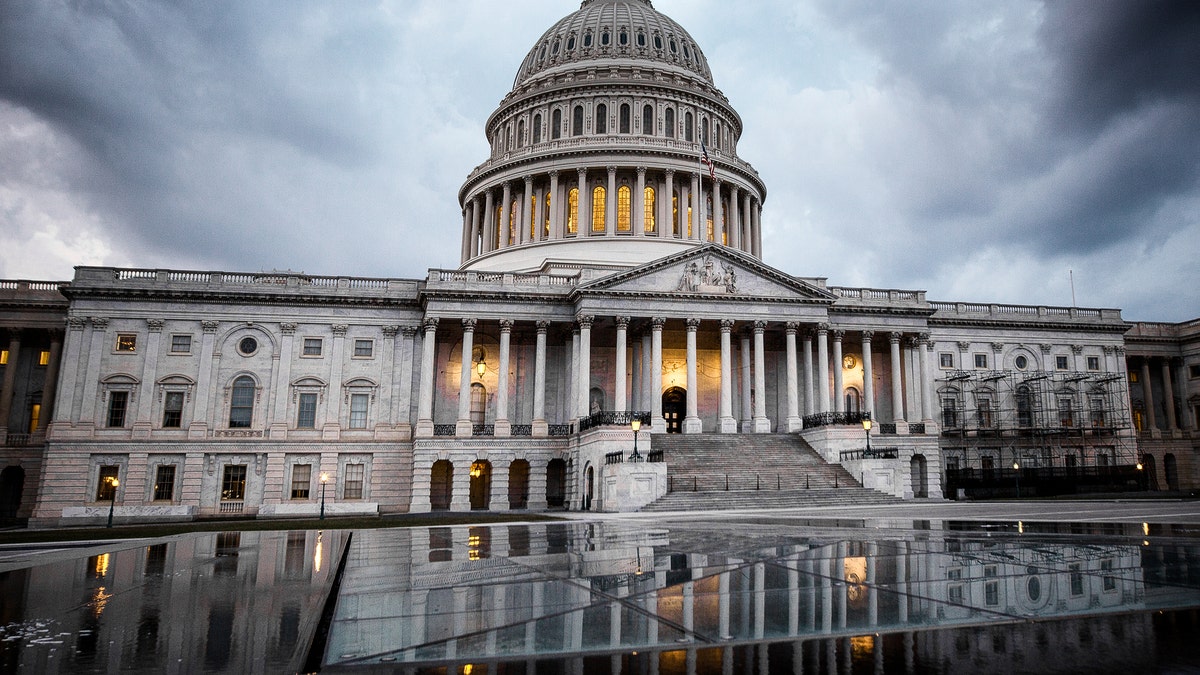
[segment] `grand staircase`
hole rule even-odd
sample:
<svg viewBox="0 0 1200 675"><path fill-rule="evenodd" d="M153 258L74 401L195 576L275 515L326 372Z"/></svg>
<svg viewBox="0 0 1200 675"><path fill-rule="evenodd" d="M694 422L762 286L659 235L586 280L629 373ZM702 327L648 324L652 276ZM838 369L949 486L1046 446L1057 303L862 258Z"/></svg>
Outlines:
<svg viewBox="0 0 1200 675"><path fill-rule="evenodd" d="M901 499L864 487L842 466L828 463L799 436L786 434L656 434L651 437L654 451L662 451L667 467L669 490L667 495L644 507L642 511L678 511L777 508L900 503Z"/></svg>

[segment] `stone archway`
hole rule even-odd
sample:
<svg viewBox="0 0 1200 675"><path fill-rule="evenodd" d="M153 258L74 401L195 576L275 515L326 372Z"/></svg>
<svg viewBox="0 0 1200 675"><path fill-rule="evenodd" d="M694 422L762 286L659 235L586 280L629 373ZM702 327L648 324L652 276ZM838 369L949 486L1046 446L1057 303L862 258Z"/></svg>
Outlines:
<svg viewBox="0 0 1200 675"><path fill-rule="evenodd" d="M447 460L439 460L433 464L431 470L430 493L430 508L434 511L448 511L450 507L452 497L453 471L453 464Z"/></svg>
<svg viewBox="0 0 1200 675"><path fill-rule="evenodd" d="M519 459L512 462L509 469L508 494L509 509L526 509L528 506L530 466L528 460Z"/></svg>
<svg viewBox="0 0 1200 675"><path fill-rule="evenodd" d="M9 466L0 471L0 519L8 519L15 518L20 507L24 485L25 473L24 468L17 466Z"/></svg>
<svg viewBox="0 0 1200 675"><path fill-rule="evenodd" d="M469 495L471 510L485 510L489 509L492 474L492 466L490 462L485 460L478 460L472 463L469 473L470 482Z"/></svg>
<svg viewBox="0 0 1200 675"><path fill-rule="evenodd" d="M590 510L594 496L595 480L594 466L588 465L585 471L585 479L584 492L582 504L582 510Z"/></svg>
<svg viewBox="0 0 1200 675"><path fill-rule="evenodd" d="M682 426L686 415L687 403L687 393L684 388L676 386L668 389L662 394L662 412L663 418L666 422L666 433L682 433Z"/></svg>
<svg viewBox="0 0 1200 675"><path fill-rule="evenodd" d="M556 458L548 461L546 476L546 499L548 508L560 508L565 505L566 483L566 461L560 458Z"/></svg>
<svg viewBox="0 0 1200 675"><path fill-rule="evenodd" d="M914 498L924 498L928 497L928 489L927 460L923 454L915 454L910 461L910 468L913 494Z"/></svg>

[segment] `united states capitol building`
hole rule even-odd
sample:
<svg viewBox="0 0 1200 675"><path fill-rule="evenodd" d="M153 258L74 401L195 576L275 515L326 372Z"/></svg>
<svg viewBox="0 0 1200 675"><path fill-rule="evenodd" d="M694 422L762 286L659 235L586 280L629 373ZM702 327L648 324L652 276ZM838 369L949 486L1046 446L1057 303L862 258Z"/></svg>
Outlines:
<svg viewBox="0 0 1200 675"><path fill-rule="evenodd" d="M485 124L491 152L463 183L460 258L417 279L79 266L70 282L0 281L0 436L3 442L0 514L46 525L103 521L111 509L118 521L234 515L286 516L443 510L632 510L704 498L836 502L840 494L905 499L1196 487L1200 377L1200 320L1181 324L1128 324L1117 309L980 304L928 298L925 290L851 287L762 263L761 217L768 186L737 150L743 121L714 82L705 55L686 30L643 0L588 0L539 37L519 67L512 88Z"/></svg>

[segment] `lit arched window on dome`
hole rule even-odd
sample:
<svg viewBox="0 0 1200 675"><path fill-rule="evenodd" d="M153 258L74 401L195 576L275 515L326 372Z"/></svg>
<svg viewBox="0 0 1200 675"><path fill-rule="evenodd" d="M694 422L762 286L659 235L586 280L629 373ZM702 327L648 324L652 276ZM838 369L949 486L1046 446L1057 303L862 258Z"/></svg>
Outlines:
<svg viewBox="0 0 1200 675"><path fill-rule="evenodd" d="M572 128L572 136L579 136L583 134L584 111L582 105L576 105L573 111Z"/></svg>
<svg viewBox="0 0 1200 675"><path fill-rule="evenodd" d="M705 214L706 220L706 241L712 242L715 238L714 222L712 217L713 211L712 207L713 205L711 195L708 195L706 199L706 210Z"/></svg>
<svg viewBox="0 0 1200 675"><path fill-rule="evenodd" d="M617 232L631 232L631 188L627 185L623 185L618 188L617 223Z"/></svg>
<svg viewBox="0 0 1200 675"><path fill-rule="evenodd" d="M654 135L654 130L653 126L654 118L653 107L647 104L643 106L642 121L642 131L643 135L652 136Z"/></svg>
<svg viewBox="0 0 1200 675"><path fill-rule="evenodd" d="M508 235L508 245L512 246L515 242L517 233L519 232L519 223L517 217L518 210L521 204L519 200L514 199L509 212Z"/></svg>
<svg viewBox="0 0 1200 675"><path fill-rule="evenodd" d="M533 144L537 144L541 142L542 116L539 114L534 115L532 139Z"/></svg>
<svg viewBox="0 0 1200 675"><path fill-rule="evenodd" d="M621 104L619 111L619 132L623 134L627 134L631 133L631 109L629 104Z"/></svg>
<svg viewBox="0 0 1200 675"><path fill-rule="evenodd" d="M679 199L678 194L672 194L672 213L671 228L673 236L678 237L680 233L679 228Z"/></svg>
<svg viewBox="0 0 1200 675"><path fill-rule="evenodd" d="M502 204L496 204L494 220L495 225L493 239L491 243L491 247L493 250L499 247L502 225Z"/></svg>
<svg viewBox="0 0 1200 675"><path fill-rule="evenodd" d="M567 233L571 235L577 234L578 230L578 212L579 192L579 188L571 188L568 194L568 206Z"/></svg>
<svg viewBox="0 0 1200 675"><path fill-rule="evenodd" d="M536 195L531 195L530 201L529 218L529 235L531 241L536 240L537 234L537 213L538 199Z"/></svg>
<svg viewBox="0 0 1200 675"><path fill-rule="evenodd" d="M684 116L684 140L688 142L694 142L693 123L693 118L692 113L686 112Z"/></svg>
<svg viewBox="0 0 1200 675"><path fill-rule="evenodd" d="M595 111L595 134L607 134L607 108L605 104L602 103L597 105Z"/></svg>
<svg viewBox="0 0 1200 675"><path fill-rule="evenodd" d="M644 231L647 233L656 233L655 208L656 204L655 199L655 188L647 186L644 191Z"/></svg>
<svg viewBox="0 0 1200 675"><path fill-rule="evenodd" d="M592 218L592 232L605 232L606 192L604 186L598 186L593 190L592 197L592 209L591 214Z"/></svg>
<svg viewBox="0 0 1200 675"><path fill-rule="evenodd" d="M665 112L665 133L667 137L673 139L676 137L675 121L675 112L673 108L667 108Z"/></svg>

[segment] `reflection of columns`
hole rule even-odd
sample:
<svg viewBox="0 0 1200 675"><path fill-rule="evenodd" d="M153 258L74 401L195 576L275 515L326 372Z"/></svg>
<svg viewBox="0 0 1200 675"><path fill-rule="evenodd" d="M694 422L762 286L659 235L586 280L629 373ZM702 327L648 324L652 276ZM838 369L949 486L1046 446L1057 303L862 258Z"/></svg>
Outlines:
<svg viewBox="0 0 1200 675"><path fill-rule="evenodd" d="M1178 429L1176 413L1174 402L1174 395L1173 380L1170 367L1170 360L1167 358L1162 358L1162 374L1164 401L1164 406L1166 414L1168 430L1175 431Z"/></svg>
<svg viewBox="0 0 1200 675"><path fill-rule="evenodd" d="M833 352L832 365L834 378L833 391L833 409L836 413L845 411L844 401L843 359L842 354L842 340L846 331L838 329L832 331L833 339Z"/></svg>
<svg viewBox="0 0 1200 675"><path fill-rule="evenodd" d="M918 336L918 343L917 341L919 377L923 419L927 423L933 423L932 400L928 364L928 356L929 334L923 333Z"/></svg>
<svg viewBox="0 0 1200 675"><path fill-rule="evenodd" d="M874 420L874 400L873 377L872 359L871 350L871 340L873 336L873 331L867 330L862 331L862 356L863 378L863 411L871 414Z"/></svg>
<svg viewBox="0 0 1200 675"><path fill-rule="evenodd" d="M878 543L873 541L867 544L866 561L867 565L865 582L867 586L868 600L868 624L875 627L878 623L878 597L876 563L878 552ZM882 642L878 638L875 642Z"/></svg>
<svg viewBox="0 0 1200 675"><path fill-rule="evenodd" d="M752 405L753 398L752 393L751 370L752 354L750 348L751 333L749 327L744 327L740 336L741 374L740 383L741 405L741 424L743 433L749 433L752 429L753 410Z"/></svg>
<svg viewBox="0 0 1200 675"><path fill-rule="evenodd" d="M13 398L17 371L20 364L21 334L19 329L10 329L9 333L8 356L8 362L4 370L3 388L0 392L0 428L7 431Z"/></svg>
<svg viewBox="0 0 1200 675"><path fill-rule="evenodd" d="M762 639L764 635L765 623L765 601L766 597L765 582L765 563L758 562L753 565L753 596L754 600L753 637L757 639Z"/></svg>
<svg viewBox="0 0 1200 675"><path fill-rule="evenodd" d="M770 433L770 421L766 418L765 398L766 400L765 371L764 336L766 321L755 321L754 326L754 385L755 389L754 418L754 433Z"/></svg>
<svg viewBox="0 0 1200 675"><path fill-rule="evenodd" d="M799 416L797 359L796 348L796 335L798 328L798 322L786 322L786 357L787 413L786 428L789 433L799 431L801 427L801 420Z"/></svg>
<svg viewBox="0 0 1200 675"><path fill-rule="evenodd" d="M619 316L614 318L616 323L616 343L614 365L615 374L613 411L627 411L627 393L626 351L627 331L629 317Z"/></svg>
<svg viewBox="0 0 1200 675"><path fill-rule="evenodd" d="M689 638L694 631L694 581L689 580L683 583L682 588L682 621L685 633Z"/></svg>
<svg viewBox="0 0 1200 675"><path fill-rule="evenodd" d="M532 431L532 435L536 437L544 437L548 435L548 427L545 416L546 361L548 321L537 321L536 328L535 374Z"/></svg>
<svg viewBox="0 0 1200 675"><path fill-rule="evenodd" d="M461 357L460 389L459 394L456 436L472 436L472 421L470 417L470 409L473 345L473 332L478 320L474 318L462 319L463 332Z"/></svg>
<svg viewBox="0 0 1200 675"><path fill-rule="evenodd" d="M844 629L847 624L848 600L849 585L845 577L845 559L848 548L847 542L842 541L836 544L836 557L833 562L833 572L837 580L836 584L838 589L837 596L837 608L838 622L836 626L840 629Z"/></svg>
<svg viewBox="0 0 1200 675"><path fill-rule="evenodd" d="M435 353L435 336L438 323L438 318L427 318L424 323L425 333L423 342L418 405L418 420L416 434L423 437L431 437L433 433L433 413L432 409L433 399Z"/></svg>
<svg viewBox="0 0 1200 675"><path fill-rule="evenodd" d="M496 397L496 411L494 423L494 435L500 437L511 435L511 423L509 417L509 387L510 351L511 333L514 321L510 319L503 319L499 321L500 331L499 366Z"/></svg>
<svg viewBox="0 0 1200 675"><path fill-rule="evenodd" d="M590 333L594 317L590 315L581 315L577 317L580 331L579 337L578 382L578 408L580 417L587 417L590 413Z"/></svg>
<svg viewBox="0 0 1200 675"><path fill-rule="evenodd" d="M1141 378L1146 419L1144 431L1153 431L1157 429L1156 414L1150 380L1150 370L1149 357L1143 357L1141 367Z"/></svg>
<svg viewBox="0 0 1200 675"><path fill-rule="evenodd" d="M729 572L720 572L718 575L718 629L717 638L723 640L729 639L732 637L729 631L729 623L730 611Z"/></svg>
<svg viewBox="0 0 1200 675"><path fill-rule="evenodd" d="M687 378L686 415L683 426L684 433L700 433L703 429L698 415L697 348L696 338L700 319L696 318L687 318L686 323L686 362Z"/></svg>
<svg viewBox="0 0 1200 675"><path fill-rule="evenodd" d="M721 352L720 409L719 429L721 433L737 433L737 423L732 414L732 384L731 351L731 331L735 321L728 319L720 320Z"/></svg>
<svg viewBox="0 0 1200 675"><path fill-rule="evenodd" d="M819 323L817 330L818 343L817 364L818 373L815 384L817 390L818 404L818 412L823 413L830 412L829 356L828 351L828 333L829 325L825 323Z"/></svg>
<svg viewBox="0 0 1200 675"><path fill-rule="evenodd" d="M909 551L907 542L901 542L900 549L895 557L896 575L896 594L899 599L899 605L898 620L900 624L904 624L908 622L908 600L909 596L907 578L907 564Z"/></svg>
<svg viewBox="0 0 1200 675"><path fill-rule="evenodd" d="M893 421L898 423L904 421L904 410L902 388L900 345L901 334L893 331L889 336L891 368L892 402Z"/></svg>
<svg viewBox="0 0 1200 675"><path fill-rule="evenodd" d="M650 396L652 433L664 433L666 429L665 421L662 416L662 330L666 319L654 316L651 320L651 378Z"/></svg>
<svg viewBox="0 0 1200 675"><path fill-rule="evenodd" d="M805 415L811 415L815 413L815 406L813 374L812 330L810 329L805 331L802 344L803 349L804 369L804 381L803 386Z"/></svg>

